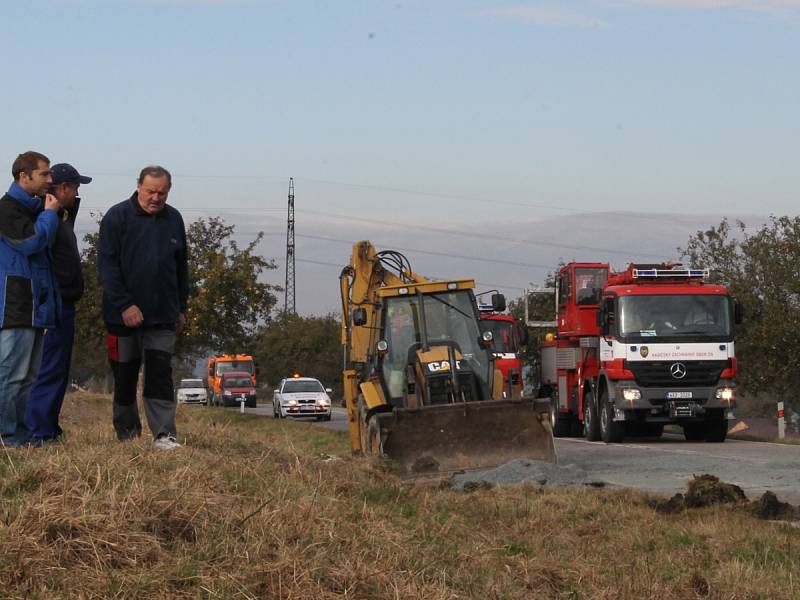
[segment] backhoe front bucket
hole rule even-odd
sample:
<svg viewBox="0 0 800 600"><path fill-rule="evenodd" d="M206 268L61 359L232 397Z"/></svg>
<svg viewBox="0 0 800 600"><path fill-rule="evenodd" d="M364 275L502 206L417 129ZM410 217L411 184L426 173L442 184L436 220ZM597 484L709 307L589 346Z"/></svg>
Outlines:
<svg viewBox="0 0 800 600"><path fill-rule="evenodd" d="M382 452L397 464L401 477L423 478L449 474L458 471L495 467L517 458L525 458L555 463L556 455L548 415L548 401L525 398L520 401L494 400L421 407L417 410L397 409L390 413L380 413L376 415L381 430Z"/></svg>

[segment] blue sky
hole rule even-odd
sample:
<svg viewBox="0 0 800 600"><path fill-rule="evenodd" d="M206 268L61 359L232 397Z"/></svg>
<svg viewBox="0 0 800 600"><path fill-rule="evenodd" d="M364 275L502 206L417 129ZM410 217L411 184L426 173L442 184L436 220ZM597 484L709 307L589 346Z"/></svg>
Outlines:
<svg viewBox="0 0 800 600"><path fill-rule="evenodd" d="M613 0L542 2L467 0L324 1L288 0L38 0L0 3L5 80L0 131L0 159L9 166L18 152L32 147L96 177L83 192L86 207L102 210L131 193L136 172L147 163L162 163L175 173L172 201L191 220L204 211L233 215L249 210L251 226L280 230L289 176L296 177L298 223L335 229L337 222L319 212L368 217L395 223L430 222L467 228L501 220L534 220L593 211L637 211L675 214L794 214L800 185L800 0Z"/></svg>

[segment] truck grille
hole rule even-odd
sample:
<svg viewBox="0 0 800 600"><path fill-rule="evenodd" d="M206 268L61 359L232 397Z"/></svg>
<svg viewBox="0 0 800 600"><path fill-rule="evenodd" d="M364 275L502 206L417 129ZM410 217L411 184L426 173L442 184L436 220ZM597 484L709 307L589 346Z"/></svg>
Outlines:
<svg viewBox="0 0 800 600"><path fill-rule="evenodd" d="M730 366L728 360L721 361L625 361L625 368L633 373L638 385L645 387L709 387L717 384L723 370ZM670 370L677 362L685 367L686 373L683 378L674 378Z"/></svg>

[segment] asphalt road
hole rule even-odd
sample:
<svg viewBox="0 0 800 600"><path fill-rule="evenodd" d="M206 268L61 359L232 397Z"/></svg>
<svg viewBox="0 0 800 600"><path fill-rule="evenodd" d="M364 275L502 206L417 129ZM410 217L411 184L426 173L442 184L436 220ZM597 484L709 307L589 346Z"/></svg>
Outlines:
<svg viewBox="0 0 800 600"><path fill-rule="evenodd" d="M585 470L592 480L601 481L613 486L629 487L671 495L678 492L685 492L687 483L693 475L712 474L724 481L740 486L750 499L756 499L767 490L775 492L779 499L800 506L800 445L790 445L730 440L720 444L700 442L686 442L681 435L665 434L661 439L632 440L619 444L607 444L600 442L589 442L584 439L561 438L555 439L559 465L574 464ZM340 431L347 431L347 417L344 408L334 407L331 422L308 421L318 426ZM244 409L248 413L272 417L272 405L260 405L254 409Z"/></svg>

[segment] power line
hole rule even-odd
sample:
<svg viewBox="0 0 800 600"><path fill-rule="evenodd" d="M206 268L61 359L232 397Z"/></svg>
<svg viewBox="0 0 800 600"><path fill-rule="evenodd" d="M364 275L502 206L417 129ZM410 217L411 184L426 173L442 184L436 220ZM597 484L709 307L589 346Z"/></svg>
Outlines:
<svg viewBox="0 0 800 600"><path fill-rule="evenodd" d="M422 225L397 222L392 222L375 219L371 219L312 210L306 209L306 213L335 219L376 224L397 228L401 227L407 230L414 230L414 229L470 238L508 242L527 245L544 246L570 250L579 250L617 254L630 254L629 251L587 246L576 246L551 242L540 242L531 240L486 234L454 229L448 229ZM664 259L663 255L643 252L637 252L638 256Z"/></svg>
<svg viewBox="0 0 800 600"><path fill-rule="evenodd" d="M328 185L389 192L417 196L422 196L497 205L513 206L523 208L535 208L573 214L591 214L592 211L563 205L555 205L543 203L508 200L427 191L404 188L312 178L301 177L297 180ZM218 179L222 180L237 179L257 180L261 179L272 180L284 179L280 176L256 174L216 174L174 173L174 178L201 179ZM607 211L600 214L610 215L637 220L647 220L661 222L670 222L690 226L691 222L681 219L677 215L666 213L659 216L632 213L625 211ZM137 177L134 172L123 172L92 170L93 174L117 177Z"/></svg>
<svg viewBox="0 0 800 600"><path fill-rule="evenodd" d="M421 249L398 246L392 244L392 249L407 252L451 258L462 259L472 261L500 264L530 268L550 269L553 265L548 265L499 259L494 259L434 251L422 250ZM354 241L331 237L306 234L297 234L297 237L346 244L352 246ZM264 232L265 235L282 235L282 233L276 232Z"/></svg>
<svg viewBox="0 0 800 600"><path fill-rule="evenodd" d="M479 281L476 280L476 285L480 285L490 287L494 287L508 289L512 289L520 291L524 291L525 288L517 286L505 284L491 283ZM343 265L334 263L309 259L296 258L297 262L303 262L323 266L327 266L341 269Z"/></svg>

